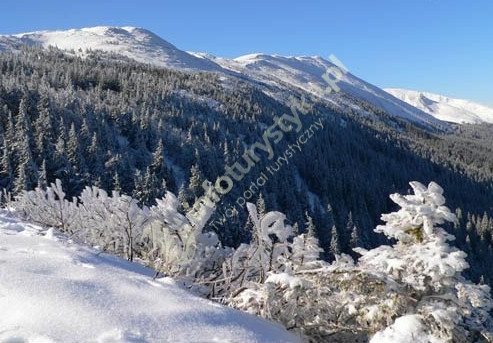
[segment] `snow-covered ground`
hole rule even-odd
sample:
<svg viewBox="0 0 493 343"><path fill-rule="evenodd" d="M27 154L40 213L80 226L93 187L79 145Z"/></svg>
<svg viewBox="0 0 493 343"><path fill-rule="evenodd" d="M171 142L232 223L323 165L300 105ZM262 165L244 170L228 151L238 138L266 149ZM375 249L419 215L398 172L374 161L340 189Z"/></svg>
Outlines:
<svg viewBox="0 0 493 343"><path fill-rule="evenodd" d="M493 108L482 105L466 99L457 99L431 93L401 89L385 89L388 93L429 114L440 120L450 122L461 124L468 123L468 124L489 123L493 123Z"/></svg>
<svg viewBox="0 0 493 343"><path fill-rule="evenodd" d="M92 343L167 343L224 343L228 342L249 343L276 343L298 342L297 338L291 335L278 325L211 302L193 295L169 278L152 281L153 271L135 263L131 263L116 257L100 253L96 250L76 243L63 235L30 224L22 223L2 212L0 216L0 343L19 343Z"/></svg>

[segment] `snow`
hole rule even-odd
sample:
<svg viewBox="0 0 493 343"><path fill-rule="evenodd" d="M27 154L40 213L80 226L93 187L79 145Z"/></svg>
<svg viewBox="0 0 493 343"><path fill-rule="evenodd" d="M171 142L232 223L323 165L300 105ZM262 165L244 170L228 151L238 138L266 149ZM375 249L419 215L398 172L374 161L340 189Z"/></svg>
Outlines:
<svg viewBox="0 0 493 343"><path fill-rule="evenodd" d="M432 116L400 100L381 89L356 77L349 72L343 73L337 80L337 85L342 92L333 91L329 93L326 91L328 84L322 76L331 68L335 66L332 62L318 56L310 56L288 57L257 53L241 56L231 60L216 57L213 61L220 65L225 69L233 70L241 74L245 74L258 81L274 85L284 84L301 89L335 104L348 106L357 109L365 115L365 111L344 97L345 93L367 102L391 115L427 125L438 126L444 126L441 122Z"/></svg>
<svg viewBox="0 0 493 343"><path fill-rule="evenodd" d="M54 46L64 50L73 50L77 55L86 56L86 49L106 51L122 55L140 62L176 69L220 72L226 75L235 76L248 81L262 88L277 99L282 98L281 94L288 93L283 97L288 98L290 89L294 88L301 89L325 100L339 108L350 108L355 112L367 116L369 112L350 98L353 97L365 101L388 114L428 126L443 127L448 125L422 109L417 108L373 85L360 79L348 72L343 74L336 83L342 92L327 92L328 83L322 77L334 64L318 56L292 56L268 55L260 53L249 54L232 59L217 57L206 53L182 51L153 33L142 28L130 27L114 27L100 26L96 27L61 31L42 31L12 35L0 35L0 50L15 49L22 44L39 45L43 47ZM277 89L277 93L270 90L272 86Z"/></svg>
<svg viewBox="0 0 493 343"><path fill-rule="evenodd" d="M297 338L286 332L281 326L211 302L193 295L170 278L152 280L153 271L144 267L78 244L52 229L48 230L11 218L3 211L0 215L0 342L46 343L69 342L120 343L129 342L140 343L193 342L197 343L214 342L266 342L298 342Z"/></svg>
<svg viewBox="0 0 493 343"><path fill-rule="evenodd" d="M411 90L389 88L384 90L388 93L429 114L440 120L454 123L463 124L493 123L493 108L482 105L469 100L452 98L431 93Z"/></svg>
<svg viewBox="0 0 493 343"><path fill-rule="evenodd" d="M438 343L443 342L438 338L430 335L425 332L425 327L422 323L420 315L406 315L396 319L394 324L382 331L377 333L370 341L370 343L413 343L417 342L422 343Z"/></svg>
<svg viewBox="0 0 493 343"><path fill-rule="evenodd" d="M196 57L181 50L148 30L135 27L115 27L99 26L95 27L60 31L41 31L11 35L0 35L0 50L18 46L21 44L40 45L44 48L51 46L64 50L74 50L77 55L85 56L87 49L104 51L114 53L131 58L139 62L151 64L164 67L191 70L218 71L222 69L210 60Z"/></svg>
<svg viewBox="0 0 493 343"><path fill-rule="evenodd" d="M266 278L266 283L271 283L279 285L288 287L292 289L297 288L302 288L310 286L310 285L307 281L295 276L291 275L287 273L283 272L283 273L274 274L269 275L267 279Z"/></svg>

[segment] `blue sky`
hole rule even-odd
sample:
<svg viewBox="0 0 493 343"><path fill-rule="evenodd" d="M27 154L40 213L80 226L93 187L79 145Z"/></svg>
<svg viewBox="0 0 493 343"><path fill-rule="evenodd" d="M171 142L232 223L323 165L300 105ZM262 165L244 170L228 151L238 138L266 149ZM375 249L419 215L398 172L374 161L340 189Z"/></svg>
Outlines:
<svg viewBox="0 0 493 343"><path fill-rule="evenodd" d="M470 99L493 106L493 0L378 0L302 1L254 0L244 1L208 0L142 1L84 0L74 2L54 0L1 0L0 5L0 33L5 34L47 29L66 29L100 25L137 26L149 29L183 50L201 51L224 57L233 57L252 52L275 53L285 55L318 55L325 57L334 54L356 75L381 87L395 87L422 90L455 97Z"/></svg>

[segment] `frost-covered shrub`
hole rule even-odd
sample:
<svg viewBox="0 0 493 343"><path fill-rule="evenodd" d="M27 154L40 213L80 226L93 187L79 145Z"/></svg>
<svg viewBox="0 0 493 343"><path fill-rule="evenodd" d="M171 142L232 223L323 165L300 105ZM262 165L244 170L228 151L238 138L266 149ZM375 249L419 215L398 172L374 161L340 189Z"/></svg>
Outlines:
<svg viewBox="0 0 493 343"><path fill-rule="evenodd" d="M35 223L58 229L65 232L72 233L75 227L75 223L79 220L77 208L77 198L70 201L65 198L65 193L62 188L61 181L57 179L55 183L53 183L45 190L39 187L32 191L23 191L21 195L17 197L12 205L18 212L23 217Z"/></svg>
<svg viewBox="0 0 493 343"><path fill-rule="evenodd" d="M179 200L170 192L152 208L140 207L134 198L114 192L110 195L98 188L86 188L78 198L68 202L59 181L44 190L25 192L13 202L14 207L29 220L65 231L88 243L132 259L137 255L162 273L178 278L203 294L247 312L280 322L289 329L301 333L311 342L360 342L383 343L493 342L491 314L493 304L488 286L473 284L460 275L468 266L465 253L447 244L455 238L439 226L447 221L455 221L455 217L446 206L442 188L433 182L427 187L417 182L410 182L415 194L406 195L392 194L391 199L401 207L397 212L381 215L385 224L377 227L376 231L396 240L396 244L368 250L355 248L361 256L356 262L349 255L336 255L336 260L330 264L319 259L320 249L312 222L308 220L305 233L295 236L293 228L285 223L285 214L273 211L260 216L253 204L247 205L253 228L253 241L233 249L223 248L216 234L203 231L213 209L203 201L186 214L179 213Z"/></svg>
<svg viewBox="0 0 493 343"><path fill-rule="evenodd" d="M181 214L178 210L180 203L174 194L167 192L166 197L157 200L157 205L150 208L150 220L145 229L145 237L149 239L146 258L156 270L170 276L178 277L192 285L197 286L202 293L213 297L215 292L213 288L214 280L221 276L221 266L225 258L229 253L229 249L223 248L216 234L212 232L204 232L204 226L214 210L206 204L202 203L186 215Z"/></svg>
<svg viewBox="0 0 493 343"><path fill-rule="evenodd" d="M121 194L115 191L110 196L103 190L96 187L86 187L81 194L79 198L79 216L81 220L78 222L79 226L79 235L86 241L94 245L98 245L104 250L122 254L129 260L133 260L136 252L141 254L144 246L143 237L143 231L146 224L150 219L149 210L145 206L141 208L138 204L137 200L129 196Z"/></svg>
<svg viewBox="0 0 493 343"><path fill-rule="evenodd" d="M327 263L320 260L319 255L321 251L312 227L308 226L308 232L294 237L293 228L285 223L285 215L278 212L270 212L259 218L254 204L247 205L253 226L253 241L249 244L244 244L234 251L231 257L224 265L224 282L221 286L224 294L224 302L241 310L280 322L289 329L299 331L306 334L312 331L308 336L320 338L319 329L324 328L330 329L327 325L329 316L328 312L333 310L338 306L323 296L330 289L319 282L321 279L319 273L327 267Z"/></svg>
<svg viewBox="0 0 493 343"><path fill-rule="evenodd" d="M221 267L230 250L222 247L216 234L212 232L204 232L204 226L214 210L205 203L201 203L185 215L178 212L179 202L173 194L168 192L163 199L157 199L157 204L150 209L139 205L136 199L115 191L110 194L98 187L86 187L78 198L68 201L62 189L62 183L58 180L45 190L38 188L33 191L27 191L17 198L13 205L25 219L49 227L53 227L72 234L77 239L108 252L123 256L132 261L136 256L153 266L157 271L186 280L191 285L202 285L202 292L208 294L213 293L214 280L222 275Z"/></svg>
<svg viewBox="0 0 493 343"><path fill-rule="evenodd" d="M103 250L125 256L132 261L136 252L141 252L145 244L142 239L144 226L150 218L148 209L139 207L138 202L129 196L113 192L110 197L105 191L96 187L86 187L78 198L74 198L70 201L66 199L59 179L45 190L37 188L33 191L24 191L12 204L25 219L48 227L52 227L68 233L90 245L98 246Z"/></svg>

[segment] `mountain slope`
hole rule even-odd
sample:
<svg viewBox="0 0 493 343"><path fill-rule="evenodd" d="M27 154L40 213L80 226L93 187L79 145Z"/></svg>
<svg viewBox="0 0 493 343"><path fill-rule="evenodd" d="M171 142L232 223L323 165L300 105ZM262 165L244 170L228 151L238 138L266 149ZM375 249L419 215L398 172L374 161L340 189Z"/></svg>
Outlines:
<svg viewBox="0 0 493 343"><path fill-rule="evenodd" d="M1 213L0 218L0 342L27 342L50 343L61 342L140 343L193 342L198 343L243 342L297 342L296 338L289 334L280 326L194 296L167 278L152 281L153 272L143 267L80 245L52 231L19 222Z"/></svg>
<svg viewBox="0 0 493 343"><path fill-rule="evenodd" d="M40 45L45 48L53 46L63 50L73 50L78 54L84 55L87 49L104 51L114 53L131 58L139 62L170 68L188 69L210 71L217 71L222 70L219 66L209 60L196 57L181 50L149 31L141 28L131 27L112 27L100 26L90 28L74 29L63 31L42 31L12 35L0 35L0 50L14 48L24 44L31 45Z"/></svg>
<svg viewBox="0 0 493 343"><path fill-rule="evenodd" d="M441 127L446 125L429 114L396 98L379 88L358 78L350 73L344 74L336 83L343 92L327 94L325 90L328 84L322 77L334 64L320 57L286 57L277 55L251 54L232 59L220 58L209 54L188 52L180 50L151 32L144 29L132 27L108 27L103 26L63 31L43 31L12 35L0 35L0 50L16 48L23 44L40 45L44 47L55 46L64 50L74 50L77 54L84 55L86 49L99 50L119 54L141 62L169 68L221 72L251 82L258 86L265 84L277 88L276 97L286 97L287 87L296 87L322 98L336 106L349 107L362 114L368 113L350 97L366 102L388 114L428 126Z"/></svg>
<svg viewBox="0 0 493 343"><path fill-rule="evenodd" d="M287 95L293 94L297 98L307 94L292 86L252 85L240 79L214 73L191 73L105 59L101 54L82 59L63 54L58 50L43 51L37 47L16 52L0 53L1 76L0 81L0 140L1 144L0 185L12 193L61 180L69 198L78 195L85 186L98 185L108 191L116 189L133 196L144 204L150 204L168 189L191 203L203 194L202 188L189 189L198 174L202 180L216 181L234 163L244 164L243 154L248 145L264 141L264 134L275 118L290 112L289 108L268 93L284 88ZM301 117L303 131L287 133L278 144L273 144L276 159L269 160L267 153L261 152L261 159L222 200L213 219L217 231L225 245L234 246L250 240L244 207L238 203L237 217L227 218L229 204L235 204L267 168L282 166L263 186L253 190L252 201L263 194L267 209L287 213L289 220L302 226L306 222L305 211L309 210L324 248L329 252L333 225L340 231L342 252L351 253L347 228L357 223L360 236L367 248L382 244L372 230L379 224L380 214L390 211L387 194L407 190L408 180L435 180L450 192L451 208L461 207L464 213L491 215L489 204L493 204L493 156L491 132L486 125L478 125L441 132L431 132L389 116L382 115L372 107L353 98L340 96L350 104L360 105L369 112L367 116L346 107L341 110L315 97L309 101L310 113ZM491 260L489 250L477 249L475 235L468 240L457 238L458 245L480 261ZM488 283L493 273L493 266L472 262L475 281L482 274ZM288 146L299 145L291 159L286 153ZM322 119L323 130L315 129L317 118ZM303 147L301 134L312 136Z"/></svg>
<svg viewBox="0 0 493 343"><path fill-rule="evenodd" d="M454 123L463 124L493 123L493 108L482 105L469 100L452 98L431 93L401 89L390 89L385 89L386 92L431 115L440 120Z"/></svg>
<svg viewBox="0 0 493 343"><path fill-rule="evenodd" d="M368 103L392 115L416 122L436 126L442 125L438 120L426 113L390 95L381 89L347 72L342 75L337 81L337 85L342 92L334 92L328 93L326 89L328 85L323 76L334 64L318 56L283 57L278 55L250 54L230 60L221 58L213 58L212 60L226 69L230 69L242 74L249 75L251 78L275 85L289 85L298 88L322 98L336 105L341 104L348 105L356 110L364 112L362 108L343 95L347 94L357 99Z"/></svg>

